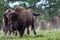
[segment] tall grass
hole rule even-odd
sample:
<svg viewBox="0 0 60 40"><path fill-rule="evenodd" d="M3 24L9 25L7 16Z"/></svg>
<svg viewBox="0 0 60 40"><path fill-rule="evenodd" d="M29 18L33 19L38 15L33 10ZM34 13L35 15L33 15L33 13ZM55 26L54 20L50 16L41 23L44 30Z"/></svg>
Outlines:
<svg viewBox="0 0 60 40"><path fill-rule="evenodd" d="M7 35L5 35L7 36L3 35L3 33L0 33L0 40L60 40L60 31L37 31L37 35L33 35L32 31L29 36L28 34L27 36L26 32L21 39L19 36L19 35L15 36L13 35L9 35L11 36Z"/></svg>

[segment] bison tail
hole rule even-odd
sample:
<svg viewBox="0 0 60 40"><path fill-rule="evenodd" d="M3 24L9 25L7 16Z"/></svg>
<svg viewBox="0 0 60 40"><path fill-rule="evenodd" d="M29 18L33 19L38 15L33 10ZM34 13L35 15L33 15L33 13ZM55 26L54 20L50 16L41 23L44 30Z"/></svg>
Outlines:
<svg viewBox="0 0 60 40"><path fill-rule="evenodd" d="M34 16L40 16L40 14L33 13Z"/></svg>

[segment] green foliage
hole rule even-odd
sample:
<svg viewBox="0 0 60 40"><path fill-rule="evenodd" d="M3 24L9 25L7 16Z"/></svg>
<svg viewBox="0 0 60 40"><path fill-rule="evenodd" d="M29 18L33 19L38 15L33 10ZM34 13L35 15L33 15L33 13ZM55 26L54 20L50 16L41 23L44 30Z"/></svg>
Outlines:
<svg viewBox="0 0 60 40"><path fill-rule="evenodd" d="M2 20L3 14L6 10L8 6L7 7L7 3L3 1L4 2L0 2L0 23L2 23Z"/></svg>
<svg viewBox="0 0 60 40"><path fill-rule="evenodd" d="M45 0L48 1L48 4L40 4L42 5L37 8L36 8L35 4L41 0L7 0L13 2L18 1L22 1L23 2L24 1L29 3L30 5L31 6L27 8L25 4L21 5L24 6L26 9L31 8L36 12L41 13L45 16L44 17L42 16L37 17L40 19L44 19L48 21L53 17L55 16L59 16L60 18L60 0ZM2 16L4 12L8 7L7 3L8 5L8 2L6 2L3 0L1 0L0 3L0 22L1 24ZM42 9L42 6L45 6L45 9ZM46 7L46 5L49 5L49 7Z"/></svg>
<svg viewBox="0 0 60 40"><path fill-rule="evenodd" d="M48 0L50 4L51 3L55 3L57 1L55 0Z"/></svg>
<svg viewBox="0 0 60 40"><path fill-rule="evenodd" d="M59 8L60 10L60 6L59 3L60 5L60 0L48 0L49 4L49 7L45 9L48 9L49 16L51 17L58 16L59 15L60 17ZM53 3L53 4L52 5L52 3Z"/></svg>

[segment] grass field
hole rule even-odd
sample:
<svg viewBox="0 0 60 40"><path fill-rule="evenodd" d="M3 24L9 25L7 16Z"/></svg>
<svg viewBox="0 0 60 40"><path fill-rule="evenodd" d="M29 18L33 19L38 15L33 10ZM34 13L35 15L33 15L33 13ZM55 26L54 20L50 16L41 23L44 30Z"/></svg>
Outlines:
<svg viewBox="0 0 60 40"><path fill-rule="evenodd" d="M4 34L0 32L0 40L60 40L60 31L48 31L44 30L46 31L37 31L37 35L33 35L33 32L30 33L30 35L27 35L26 32L22 38L19 37L19 35L17 36L12 35L8 36L10 35L5 36Z"/></svg>

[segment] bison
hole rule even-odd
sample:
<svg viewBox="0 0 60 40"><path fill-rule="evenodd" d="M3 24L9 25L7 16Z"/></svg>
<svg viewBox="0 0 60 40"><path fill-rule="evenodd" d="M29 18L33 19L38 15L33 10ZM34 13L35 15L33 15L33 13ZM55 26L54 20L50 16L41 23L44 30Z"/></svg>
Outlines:
<svg viewBox="0 0 60 40"><path fill-rule="evenodd" d="M3 27L2 27L5 34L7 34L9 27L8 28L9 24L8 26L8 20L7 16L10 11L11 13L11 9L7 9L5 13L3 15Z"/></svg>
<svg viewBox="0 0 60 40"><path fill-rule="evenodd" d="M12 12L12 10L11 9L7 9L5 13L3 15L3 28L2 26L3 30L4 34L5 32L5 36L9 31L9 34L11 34L10 29L10 27L9 27L11 23L9 23L9 21L8 14ZM15 29L14 31L13 29L13 35L14 33ZM18 33L14 34L17 35L17 34Z"/></svg>
<svg viewBox="0 0 60 40"><path fill-rule="evenodd" d="M8 13L8 18L10 22L10 32L12 32L14 30L18 31L20 35L20 37L22 37L26 28L27 28L27 33L29 36L29 28L31 24L31 29L32 29L35 35L36 35L36 32L34 28L35 16L39 16L41 14L35 14L32 9L28 9L27 11L24 7L18 6L20 7L16 7L14 10L14 12L12 12ZM15 25L16 23L16 27Z"/></svg>

